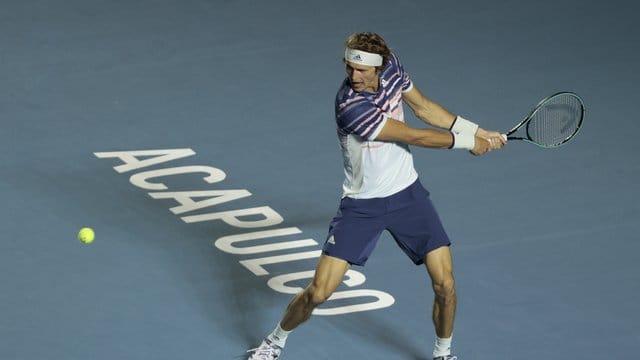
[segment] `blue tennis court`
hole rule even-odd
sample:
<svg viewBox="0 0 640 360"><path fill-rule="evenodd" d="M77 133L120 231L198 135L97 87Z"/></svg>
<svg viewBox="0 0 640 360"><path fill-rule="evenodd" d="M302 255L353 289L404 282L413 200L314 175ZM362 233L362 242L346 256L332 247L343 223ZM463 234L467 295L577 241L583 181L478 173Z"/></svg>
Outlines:
<svg viewBox="0 0 640 360"><path fill-rule="evenodd" d="M16 360L55 359L243 359L275 325L292 295L308 283L341 195L342 161L335 133L334 96L345 75L342 59L344 38L353 31L373 31L382 35L402 61L413 81L427 96L488 129L508 130L544 97L562 89L578 92L588 105L584 127L572 143L555 150L543 150L529 144L512 142L500 151L476 158L463 151L412 149L416 167L451 236L459 300L453 348L461 360L583 358L634 358L640 350L640 312L636 311L640 289L640 165L635 137L640 131L636 108L640 95L640 32L636 19L640 6L628 1L468 1L272 2L188 0L82 1L4 0L0 17L0 191L5 202L0 211L0 358ZM290 336L283 359L430 359L434 336L431 316L432 291L424 267L414 267L386 233L365 267L354 267L338 290L343 297L323 304L315 316ZM91 245L80 244L75 235L83 225L94 228L97 237Z"/></svg>

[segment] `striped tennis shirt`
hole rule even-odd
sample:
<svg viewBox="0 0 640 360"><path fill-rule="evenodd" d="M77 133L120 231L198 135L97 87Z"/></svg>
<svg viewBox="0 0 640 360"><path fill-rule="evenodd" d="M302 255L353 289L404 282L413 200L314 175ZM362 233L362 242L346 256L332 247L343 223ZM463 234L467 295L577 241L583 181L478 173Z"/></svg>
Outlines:
<svg viewBox="0 0 640 360"><path fill-rule="evenodd" d="M405 72L398 58L393 53L380 75L379 85L377 93L364 92L356 92L351 89L349 77L344 80L336 96L335 109L338 137L343 156L345 179L343 185L343 197L359 198L376 198L390 196L404 189L413 183L418 177L413 164L413 159L408 145L401 143L374 141L389 118L404 121L402 93L412 90L413 85L409 76Z"/></svg>

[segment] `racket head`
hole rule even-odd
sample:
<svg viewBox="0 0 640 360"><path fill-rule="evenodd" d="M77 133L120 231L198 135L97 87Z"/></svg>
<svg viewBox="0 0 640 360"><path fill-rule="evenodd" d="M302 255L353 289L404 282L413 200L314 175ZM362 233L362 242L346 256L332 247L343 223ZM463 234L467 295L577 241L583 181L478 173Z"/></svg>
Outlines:
<svg viewBox="0 0 640 360"><path fill-rule="evenodd" d="M585 111L584 103L580 97L576 93L564 91L556 93L540 101L527 117L507 133L508 139L515 140L524 140L544 148L551 148L561 146L573 138L579 131L583 122ZM525 136L510 136L523 126L525 129Z"/></svg>

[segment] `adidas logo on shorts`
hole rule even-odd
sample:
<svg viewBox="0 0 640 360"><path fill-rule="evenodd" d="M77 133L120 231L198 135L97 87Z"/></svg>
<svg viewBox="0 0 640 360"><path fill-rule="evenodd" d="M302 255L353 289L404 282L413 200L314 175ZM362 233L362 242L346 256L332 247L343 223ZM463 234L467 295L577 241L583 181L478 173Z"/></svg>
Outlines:
<svg viewBox="0 0 640 360"><path fill-rule="evenodd" d="M333 235L332 235L327 239L327 243L330 244L331 244L335 245L336 243Z"/></svg>

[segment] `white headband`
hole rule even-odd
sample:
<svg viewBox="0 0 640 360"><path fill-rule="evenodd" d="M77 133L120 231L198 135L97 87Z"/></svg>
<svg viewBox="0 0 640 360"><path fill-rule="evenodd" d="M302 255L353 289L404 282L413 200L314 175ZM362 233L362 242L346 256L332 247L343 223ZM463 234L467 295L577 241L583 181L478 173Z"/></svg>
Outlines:
<svg viewBox="0 0 640 360"><path fill-rule="evenodd" d="M383 58L381 55L377 54L349 48L345 48L345 61L351 62L362 65L371 66L381 66L383 62Z"/></svg>

